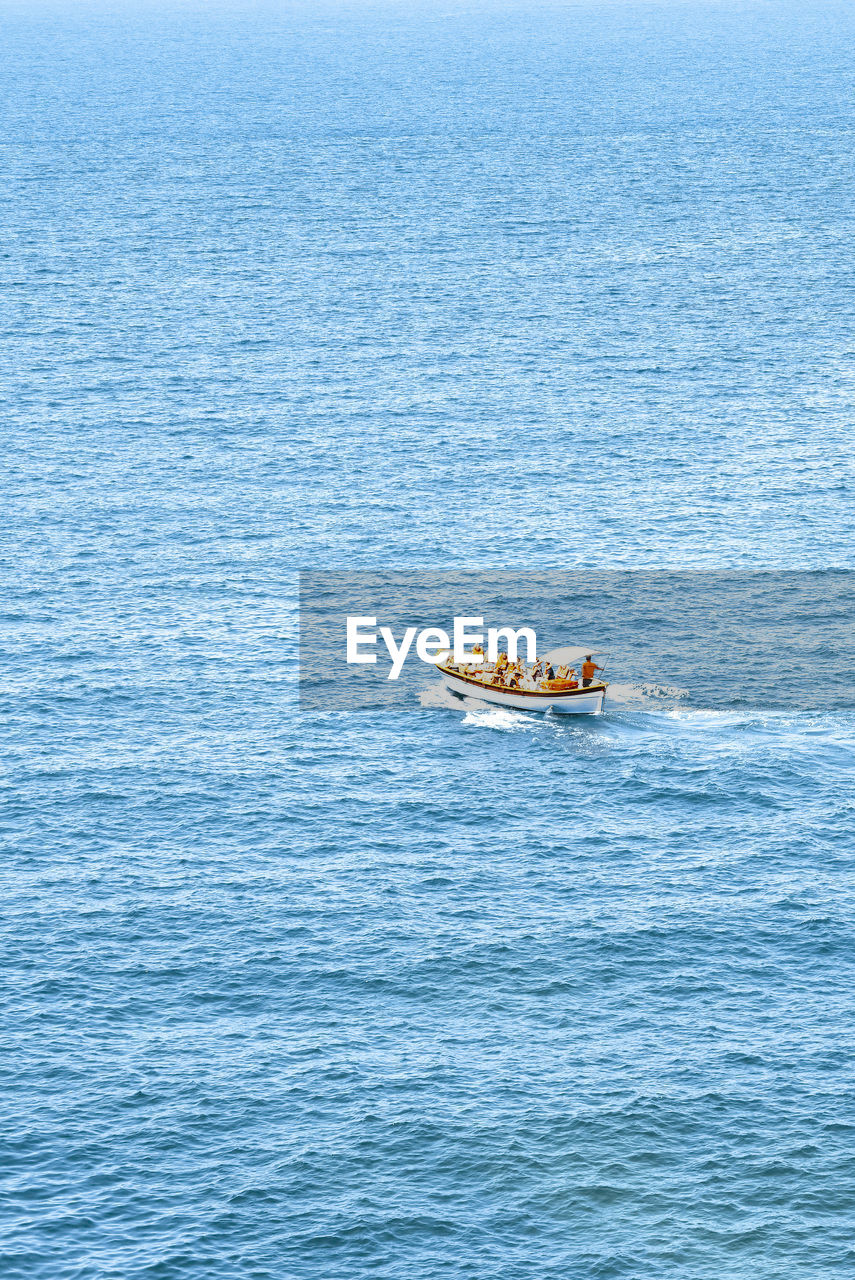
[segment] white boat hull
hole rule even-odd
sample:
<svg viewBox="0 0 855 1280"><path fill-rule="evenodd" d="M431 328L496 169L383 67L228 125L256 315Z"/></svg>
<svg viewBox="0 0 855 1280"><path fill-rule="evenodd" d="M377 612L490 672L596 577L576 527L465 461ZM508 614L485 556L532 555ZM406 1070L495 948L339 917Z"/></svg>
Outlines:
<svg viewBox="0 0 855 1280"><path fill-rule="evenodd" d="M474 698L495 705L528 711L543 712L551 711L558 714L577 714L602 715L607 685L598 684L589 688L557 693L506 689L495 686L485 686L478 681L452 674L440 669L443 680L449 690L461 696Z"/></svg>

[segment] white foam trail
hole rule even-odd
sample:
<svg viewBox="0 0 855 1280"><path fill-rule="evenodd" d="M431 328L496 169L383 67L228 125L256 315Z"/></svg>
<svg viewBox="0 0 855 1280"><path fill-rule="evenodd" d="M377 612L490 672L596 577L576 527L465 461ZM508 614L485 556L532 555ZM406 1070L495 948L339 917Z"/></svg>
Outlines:
<svg viewBox="0 0 855 1280"><path fill-rule="evenodd" d="M443 683L439 682L421 691L418 696L421 706L426 708L447 707L460 709L462 703ZM464 702L470 704L471 700L466 698Z"/></svg>
<svg viewBox="0 0 855 1280"><path fill-rule="evenodd" d="M428 687L418 695L421 706L428 708L451 708L465 713L462 723L470 725L507 730L519 728L531 724L530 717L524 712L492 705L479 699L466 697L461 698L453 694L442 682Z"/></svg>
<svg viewBox="0 0 855 1280"><path fill-rule="evenodd" d="M619 741L625 734L642 733L666 734L684 742L704 742L709 751L731 755L739 751L750 751L785 734L791 751L808 753L815 750L818 739L849 757L855 749L851 717L824 717L819 723L780 709L743 708L715 709L684 704L688 690L668 686L626 683L609 685L603 729L609 728L609 711L614 712L610 727ZM561 730L582 727L573 724L575 717L536 715L516 709L499 707L474 698L456 696L440 681L422 690L418 695L422 707L451 709L463 714L461 724L504 731ZM718 730L723 734L721 743L715 741Z"/></svg>
<svg viewBox="0 0 855 1280"><path fill-rule="evenodd" d="M688 690L676 687L647 683L638 684L630 683L610 683L607 690L606 707L611 703L623 706L644 706L653 702L674 701L688 697Z"/></svg>
<svg viewBox="0 0 855 1280"><path fill-rule="evenodd" d="M472 706L468 709L462 723L480 727L504 730L514 730L531 723L527 717L523 718L523 713L508 709L481 703L476 706Z"/></svg>

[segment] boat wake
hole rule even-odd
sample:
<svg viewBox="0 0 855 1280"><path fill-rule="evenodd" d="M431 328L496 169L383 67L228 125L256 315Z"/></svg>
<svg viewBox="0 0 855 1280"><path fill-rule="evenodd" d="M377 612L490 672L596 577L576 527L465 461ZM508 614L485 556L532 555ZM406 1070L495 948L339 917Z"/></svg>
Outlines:
<svg viewBox="0 0 855 1280"><path fill-rule="evenodd" d="M473 703L473 699L461 699L455 695L441 681L427 687L418 694L419 700L421 706L428 709L443 708L461 709L464 704Z"/></svg>
<svg viewBox="0 0 855 1280"><path fill-rule="evenodd" d="M630 683L613 683L608 686L606 708L613 706L643 708L654 704L657 709L662 709L664 703L677 703L688 697L688 690L681 688L651 683L634 684Z"/></svg>
<svg viewBox="0 0 855 1280"><path fill-rule="evenodd" d="M441 682L425 689L419 695L419 701L422 707L430 709L445 708L464 712L462 724L498 729L513 730L525 725L531 725L533 721L532 713L509 708L495 706L476 698L460 697L452 692Z"/></svg>
<svg viewBox="0 0 855 1280"><path fill-rule="evenodd" d="M487 704L482 700L453 694L441 681L422 690L418 699L423 708L457 711L461 726L538 736L542 740L559 740L599 752L620 745L626 748L647 749L651 743L667 740L671 749L701 752L704 759L742 760L786 748L788 757L811 759L821 750L827 768L830 760L850 770L855 752L855 732L851 716L828 717L824 715L806 720L789 710L770 708L715 708L689 704L686 689L652 684L610 684L604 716L571 718L550 713L540 714Z"/></svg>

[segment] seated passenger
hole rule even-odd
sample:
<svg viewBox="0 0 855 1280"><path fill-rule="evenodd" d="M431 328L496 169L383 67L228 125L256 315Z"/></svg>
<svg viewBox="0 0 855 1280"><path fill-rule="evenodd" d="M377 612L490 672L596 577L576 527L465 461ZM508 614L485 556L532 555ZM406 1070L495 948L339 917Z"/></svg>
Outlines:
<svg viewBox="0 0 855 1280"><path fill-rule="evenodd" d="M570 668L568 674L567 678L570 684L570 688L578 688L578 680L576 676L576 672L574 668Z"/></svg>

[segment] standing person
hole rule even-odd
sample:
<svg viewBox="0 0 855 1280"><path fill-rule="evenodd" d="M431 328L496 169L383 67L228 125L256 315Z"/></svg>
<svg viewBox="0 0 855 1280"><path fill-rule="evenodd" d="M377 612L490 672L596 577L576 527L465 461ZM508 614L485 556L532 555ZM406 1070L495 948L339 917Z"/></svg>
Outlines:
<svg viewBox="0 0 855 1280"><path fill-rule="evenodd" d="M595 671L600 671L604 668L593 662L591 654L588 654L583 662L581 666L582 680L582 686L586 687L590 686L593 680Z"/></svg>

